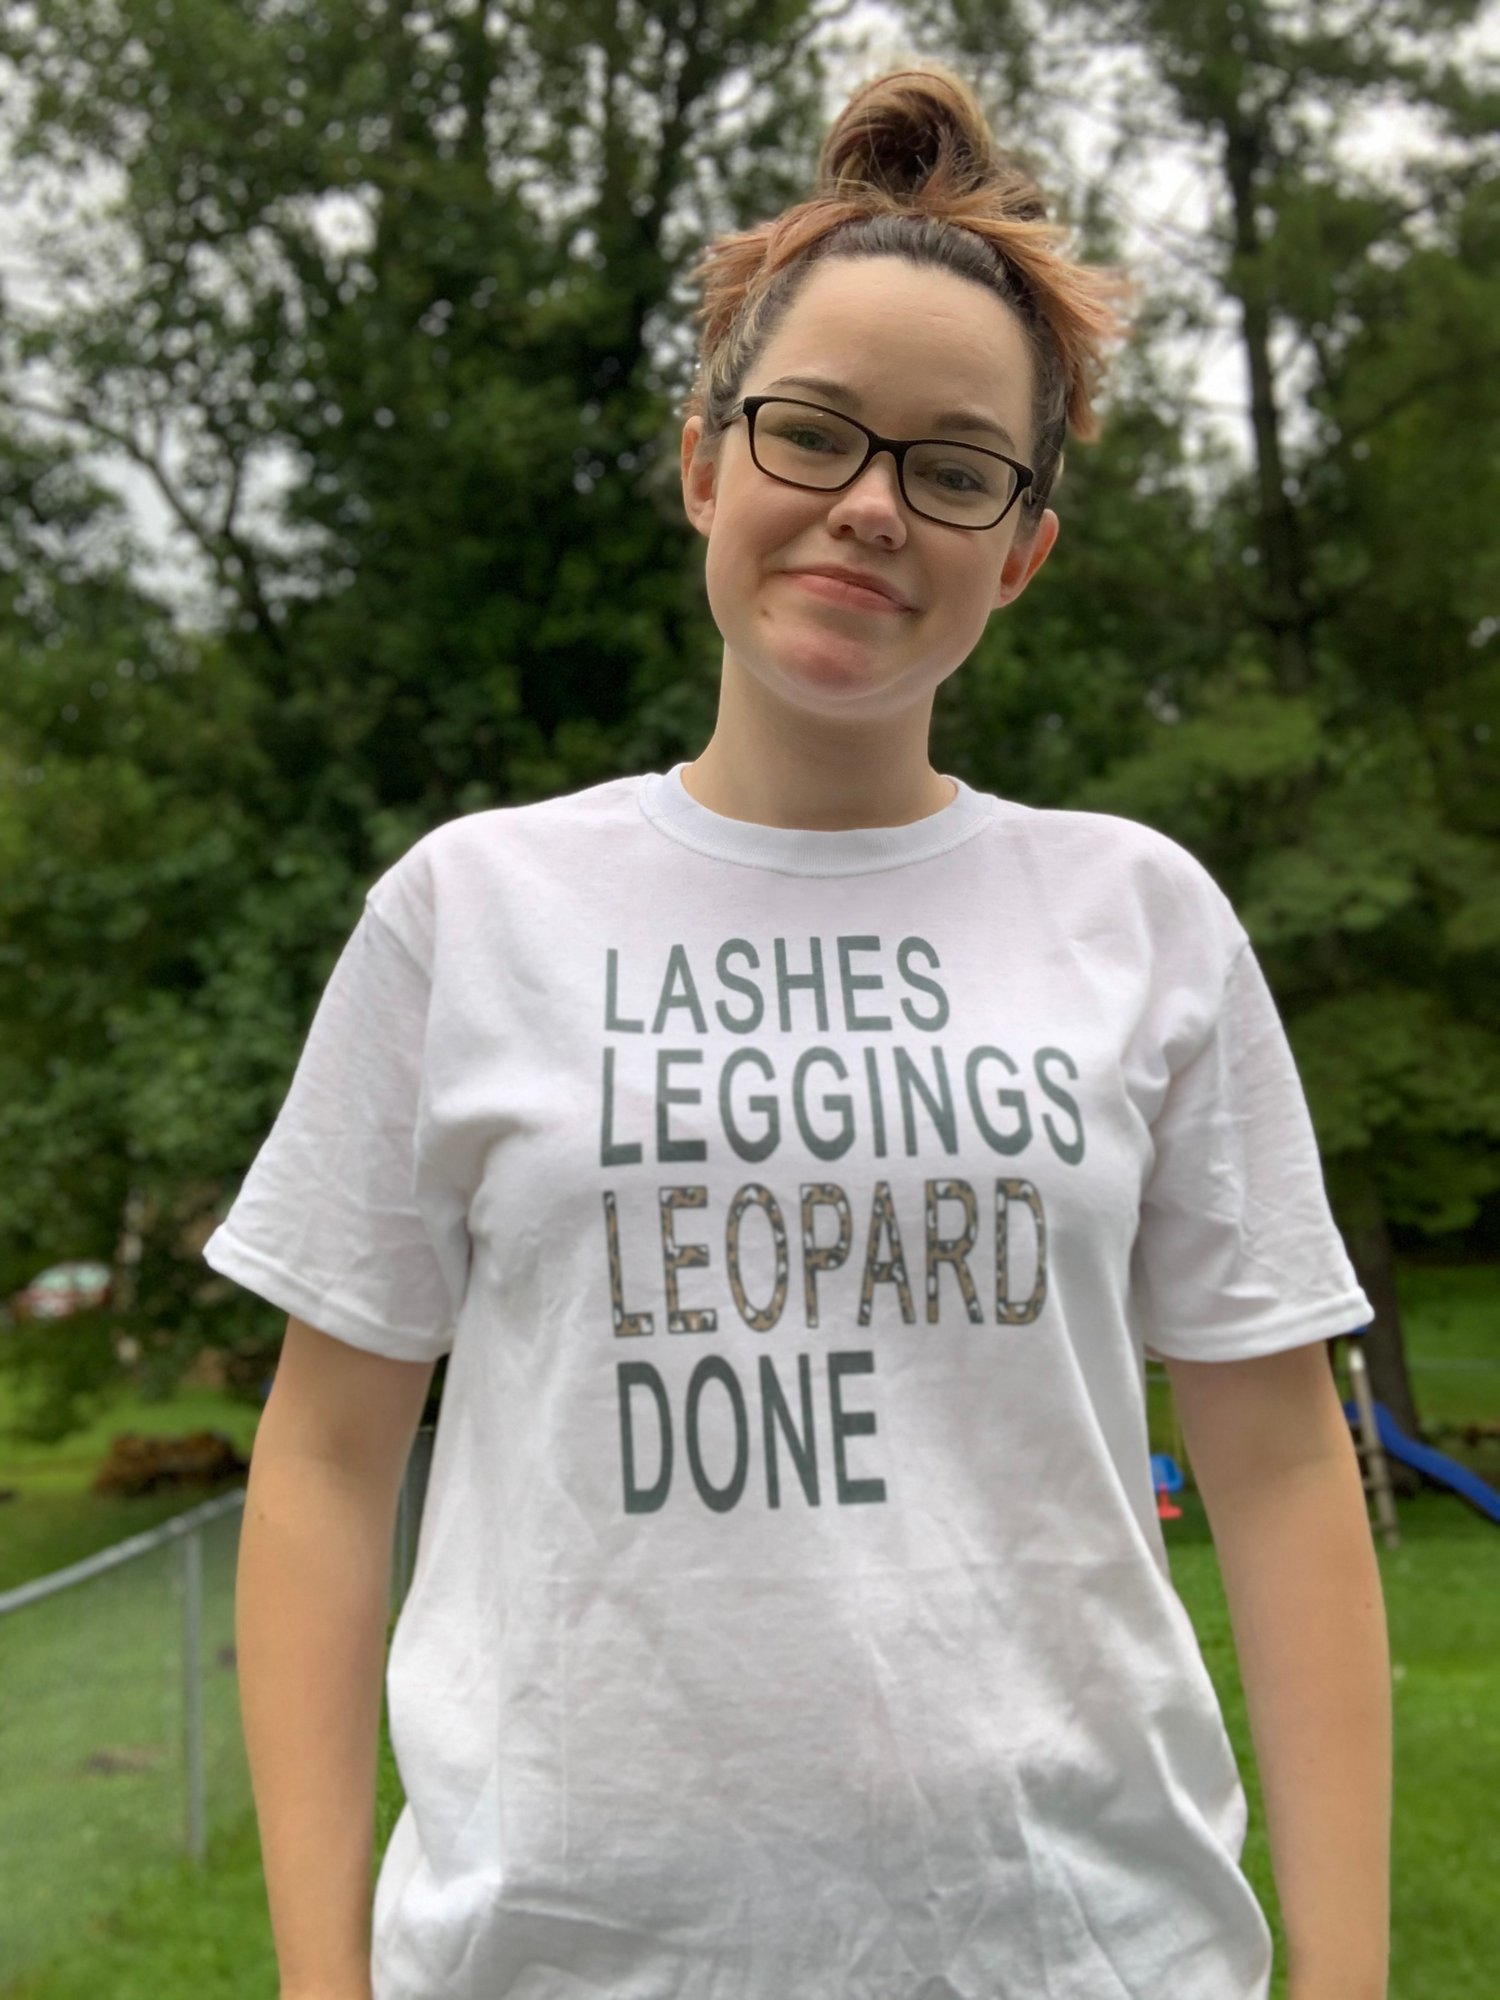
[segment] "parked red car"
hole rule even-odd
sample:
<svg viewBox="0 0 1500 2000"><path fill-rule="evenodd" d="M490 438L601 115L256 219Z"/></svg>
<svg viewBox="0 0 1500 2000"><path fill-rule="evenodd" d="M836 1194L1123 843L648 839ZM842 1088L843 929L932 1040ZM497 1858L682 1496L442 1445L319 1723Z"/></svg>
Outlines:
<svg viewBox="0 0 1500 2000"><path fill-rule="evenodd" d="M16 1320L65 1318L77 1312L108 1303L112 1295L114 1273L108 1264L90 1260L74 1260L47 1267L8 1301L10 1315Z"/></svg>

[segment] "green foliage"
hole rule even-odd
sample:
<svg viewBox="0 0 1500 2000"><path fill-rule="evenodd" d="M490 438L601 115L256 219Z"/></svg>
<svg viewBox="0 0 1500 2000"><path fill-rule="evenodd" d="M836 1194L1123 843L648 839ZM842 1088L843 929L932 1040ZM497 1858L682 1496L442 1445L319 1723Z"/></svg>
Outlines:
<svg viewBox="0 0 1500 2000"><path fill-rule="evenodd" d="M1190 482L1180 411L1173 411L1168 385L1139 357L1128 399L1116 399L1101 443L1070 447L1054 506L1062 524L1053 552L1017 604L993 616L980 645L942 690L936 709L933 754L940 766L1001 794L1041 805L1081 804L1088 783L1117 761L1148 754L1161 733L1160 721L1245 645L1233 604L1216 585L1220 561L1214 524L1201 518L1201 503Z"/></svg>
<svg viewBox="0 0 1500 2000"><path fill-rule="evenodd" d="M1167 453L1163 476L1108 491L1120 418L1132 435L1136 407L1115 412L1106 445L1090 456L1077 531L1067 517L1058 549L982 666L1003 699L971 711L990 741L972 755L991 771L1026 764L1019 795L1139 816L1177 836L1210 866L1234 900L1269 970L1300 1060L1335 1192L1375 1187L1389 1217L1437 1233L1465 1228L1500 1184L1500 1028L1491 999L1500 975L1500 616L1500 453L1474 447L1500 428L1500 189L1490 149L1472 143L1500 103L1494 60L1454 64L1445 32L1476 17L1474 0L1385 9L1375 18L1289 10L1254 0L1074 0L1044 13L1013 4L995 35L1003 59L1020 16L1036 29L1039 72L1059 75L1064 51L1112 40L1142 59L1159 97L1139 110L1140 147L1164 107L1223 164L1197 274L1238 304L1255 395L1252 476L1223 482L1209 522L1182 515L1163 562L1162 493L1185 487L1187 466ZM1335 144L1354 111L1396 98L1421 110L1449 143L1393 178L1354 167ZM1309 382L1300 444L1288 443L1289 393L1269 358L1272 333L1296 349ZM1124 652L1148 696L1128 721L1118 660ZM966 45L984 54L988 22L966 8L954 11ZM1106 576L1075 565L1078 546L1102 554ZM1137 120L1121 107L1124 150Z"/></svg>
<svg viewBox="0 0 1500 2000"><path fill-rule="evenodd" d="M112 168L117 191L93 224L38 222L33 248L61 294L49 316L0 318L0 1014L0 1289L60 1255L114 1255L128 1192L143 1217L135 1308L152 1329L151 1366L178 1366L204 1338L247 1339L257 1303L205 1274L195 1254L278 1109L317 998L372 879L430 826L460 813L566 790L676 754L699 736L718 652L676 493L669 401L685 385L685 353L664 337L674 277L709 230L782 204L806 175L822 87L821 12L800 0L759 8L545 3L512 20L487 9L416 15L364 0L249 10L217 0L46 0L0 21L0 61L24 65L30 91L14 122L12 193L89 157ZM82 450L121 449L153 478L210 593L212 632L188 633L128 575L131 550L117 502L80 470ZM284 469L275 527L247 504L254 475ZM66 419L41 442L21 430L38 413ZM31 392L39 365L56 393Z"/></svg>
<svg viewBox="0 0 1500 2000"><path fill-rule="evenodd" d="M826 91L833 6L545 0L527 10L405 13L371 0L250 10L221 0L49 0L0 22L0 58L26 62L10 189L88 157L111 166L117 191L98 226L40 226L36 246L66 298L53 317L0 316L0 1155L0 1291L59 1255L113 1254L128 1193L144 1215L137 1304L163 1377L205 1339L254 1339L256 1302L206 1276L195 1252L279 1108L316 1000L371 881L433 823L692 755L712 725L719 646L677 492L675 404L691 360L682 272L714 230L769 214L805 190ZM1266 963L1301 1063L1337 1197L1435 1233L1461 1229L1500 1185L1494 993L1500 969L1500 455L1474 447L1500 419L1500 191L1486 146L1494 79L1451 63L1442 31L1472 18L1475 4L1405 1L1365 24L1246 1L1074 0L1062 8L926 0L907 15L936 52L969 64L1007 141L1055 128L1068 44L1130 46L1161 89L1156 107L1121 100L1113 175L1145 160L1162 103L1224 168L1197 278L1241 311L1248 355L1291 344L1309 382L1292 446L1284 379L1257 406L1255 467L1187 447L1185 392L1162 340L1202 299L1155 297L1119 366L1103 442L1069 448L1054 555L942 693L933 738L938 764L1015 799L1140 816L1187 843L1232 894ZM210 632L184 631L131 575L130 532L80 454L110 443L155 479L214 604ZM1384 93L1425 108L1452 143L1394 187L1351 169L1332 149L1340 121ZM1089 193L1077 217L1094 257L1119 254ZM256 475L281 469L275 526L247 503ZM56 385L48 442L31 435L37 369Z"/></svg>
<svg viewBox="0 0 1500 2000"><path fill-rule="evenodd" d="M1248 799L1272 805L1316 768L1321 740L1317 710L1312 701L1281 695L1268 685L1264 670L1250 666L1236 676L1224 673L1205 684L1190 713L1175 721L1164 719L1135 754L1114 760L1099 776L1080 786L1078 803L1088 809L1118 812L1166 827L1205 857L1239 849Z"/></svg>
<svg viewBox="0 0 1500 2000"><path fill-rule="evenodd" d="M1442 995L1388 982L1332 995L1303 1007L1292 1024L1292 1037L1325 1155L1370 1150L1378 1162L1389 1216L1437 1234L1462 1230L1475 1219L1479 1200L1500 1184L1493 1141L1500 1130L1500 1050L1493 1032L1456 1014Z"/></svg>
<svg viewBox="0 0 1500 2000"><path fill-rule="evenodd" d="M612 768L639 683L681 668L681 511L648 488L663 447L664 383L646 332L702 230L795 192L821 81L816 10L796 0L745 12L720 0L689 15L663 5L545 4L512 21L488 11L427 17L362 3L255 13L218 4L44 7L58 39L31 62L39 84L21 149L55 159L85 134L129 176L118 219L140 250L140 272L78 323L34 337L54 358L60 344L87 383L139 409L173 395L200 442L190 500L193 533L241 630L259 639L258 679L278 700L266 744L299 783L298 817L329 816L361 865L360 824L375 810L404 805L428 825L468 804L524 799L553 784L562 729L567 773L583 782ZM775 90L779 115L706 213L701 183L714 151L696 132L730 83ZM298 467L283 509L290 545L219 523L250 458L274 446ZM333 253L313 218L332 197L343 201L354 247ZM88 106L72 91L87 48Z"/></svg>

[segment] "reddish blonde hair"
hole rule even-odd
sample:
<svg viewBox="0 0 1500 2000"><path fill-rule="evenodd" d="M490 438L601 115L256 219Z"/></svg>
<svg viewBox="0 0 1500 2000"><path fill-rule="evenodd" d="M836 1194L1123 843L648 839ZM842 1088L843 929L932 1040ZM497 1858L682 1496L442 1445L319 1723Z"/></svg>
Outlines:
<svg viewBox="0 0 1500 2000"><path fill-rule="evenodd" d="M1121 270L1079 263L1066 255L1067 230L1048 220L1045 197L1020 158L998 147L977 97L955 72L939 62L884 73L856 91L823 140L814 195L775 218L715 239L689 275L700 290L698 375L678 414L703 418L702 451L716 451L749 371L785 316L813 265L825 257L900 256L915 264L946 269L990 289L1019 316L1033 359L1034 483L1022 500L1022 533L1033 532L1059 478L1067 429L1084 442L1100 433L1094 399L1105 372L1105 344L1127 336L1138 287Z"/></svg>

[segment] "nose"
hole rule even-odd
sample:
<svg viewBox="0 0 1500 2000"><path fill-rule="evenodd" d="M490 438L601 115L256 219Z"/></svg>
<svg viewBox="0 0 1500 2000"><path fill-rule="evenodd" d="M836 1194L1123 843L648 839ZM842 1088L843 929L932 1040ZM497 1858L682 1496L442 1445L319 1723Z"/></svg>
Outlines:
<svg viewBox="0 0 1500 2000"><path fill-rule="evenodd" d="M905 535L905 513L894 456L889 450L882 449L875 454L852 484L836 495L831 520L845 519L865 532L874 531L900 537Z"/></svg>

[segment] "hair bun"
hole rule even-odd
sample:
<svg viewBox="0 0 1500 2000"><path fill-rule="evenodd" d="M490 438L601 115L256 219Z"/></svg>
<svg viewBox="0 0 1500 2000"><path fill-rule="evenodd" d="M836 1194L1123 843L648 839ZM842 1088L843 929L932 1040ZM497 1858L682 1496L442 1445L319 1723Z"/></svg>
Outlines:
<svg viewBox="0 0 1500 2000"><path fill-rule="evenodd" d="M1047 210L1033 182L997 147L984 112L970 87L953 71L937 63L886 73L853 94L825 138L818 164L821 195L872 196L879 206L943 209L985 190L1010 196L1003 206L1019 219L1045 220Z"/></svg>
<svg viewBox="0 0 1500 2000"><path fill-rule="evenodd" d="M690 274L700 289L698 374L680 410L684 420L700 419L703 450L712 452L731 421L749 370L779 327L810 267L823 256L900 256L915 266L948 271L994 294L1019 321L1032 361L1032 483L1020 502L1027 533L1039 521L1059 476L1068 427L1083 442L1099 434L1094 397L1102 379L1106 345L1127 336L1139 289L1122 270L1079 262L1069 248L1069 229L1049 218L1048 202L1025 154L998 146L983 106L968 83L945 64L922 60L875 77L855 91L831 125L818 157L818 183L811 196L767 220L714 237Z"/></svg>

